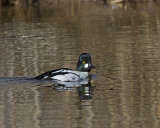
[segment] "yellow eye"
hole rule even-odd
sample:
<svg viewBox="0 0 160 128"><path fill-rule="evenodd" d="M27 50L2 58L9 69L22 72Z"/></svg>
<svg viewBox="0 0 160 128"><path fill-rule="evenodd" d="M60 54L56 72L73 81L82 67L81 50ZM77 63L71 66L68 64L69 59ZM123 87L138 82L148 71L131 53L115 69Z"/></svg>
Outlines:
<svg viewBox="0 0 160 128"><path fill-rule="evenodd" d="M85 60L83 63L85 64Z"/></svg>

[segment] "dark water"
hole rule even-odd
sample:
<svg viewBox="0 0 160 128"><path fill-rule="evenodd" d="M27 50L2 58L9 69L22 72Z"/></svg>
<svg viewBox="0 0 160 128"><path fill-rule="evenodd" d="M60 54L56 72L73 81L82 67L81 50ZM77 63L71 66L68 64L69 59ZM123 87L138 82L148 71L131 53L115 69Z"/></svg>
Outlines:
<svg viewBox="0 0 160 128"><path fill-rule="evenodd" d="M0 128L54 128L52 127L61 128L144 128L160 128L160 6L153 3L133 4L129 4L123 7L119 6L104 6L101 2L91 3L85 3L81 2L77 3L64 3L47 6L25 6L1 7L0 10L0 98ZM46 71L62 67L75 69L79 53L87 52L91 54L93 62L92 63L97 67L90 73L95 74L99 77L79 87L69 87L71 88L53 86L53 82L42 82L29 79Z"/></svg>

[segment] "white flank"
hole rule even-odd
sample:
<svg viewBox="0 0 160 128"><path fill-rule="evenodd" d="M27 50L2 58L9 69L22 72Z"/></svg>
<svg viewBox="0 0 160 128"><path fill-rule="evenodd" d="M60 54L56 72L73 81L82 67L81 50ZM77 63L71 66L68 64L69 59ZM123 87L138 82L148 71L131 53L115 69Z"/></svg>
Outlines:
<svg viewBox="0 0 160 128"><path fill-rule="evenodd" d="M65 82L68 81L72 81L73 82L78 81L82 79L84 79L88 76L88 72L73 71L71 70L63 70L65 71L60 70L60 72L68 72L68 74L60 75L53 76L52 79L53 79ZM58 72L57 70L56 73Z"/></svg>

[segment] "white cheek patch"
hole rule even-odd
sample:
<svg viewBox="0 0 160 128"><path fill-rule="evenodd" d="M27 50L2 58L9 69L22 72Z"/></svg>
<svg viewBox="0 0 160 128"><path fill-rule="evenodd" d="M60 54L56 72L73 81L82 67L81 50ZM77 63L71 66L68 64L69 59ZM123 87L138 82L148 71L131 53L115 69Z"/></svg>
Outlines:
<svg viewBox="0 0 160 128"><path fill-rule="evenodd" d="M88 63L86 63L84 67L87 68L88 68Z"/></svg>

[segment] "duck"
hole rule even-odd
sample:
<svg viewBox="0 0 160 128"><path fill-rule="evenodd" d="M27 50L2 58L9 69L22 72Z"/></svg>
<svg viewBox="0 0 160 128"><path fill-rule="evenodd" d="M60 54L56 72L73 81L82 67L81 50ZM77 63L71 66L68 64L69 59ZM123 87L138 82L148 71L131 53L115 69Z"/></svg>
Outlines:
<svg viewBox="0 0 160 128"><path fill-rule="evenodd" d="M49 71L41 74L35 77L35 79L40 80L51 80L55 81L70 82L76 82L82 80L83 80L88 77L91 70L91 69L95 69L96 67L92 64L91 59L91 55L88 53L83 53L81 54L80 54L77 65L76 70L74 70L66 68L62 68Z"/></svg>

